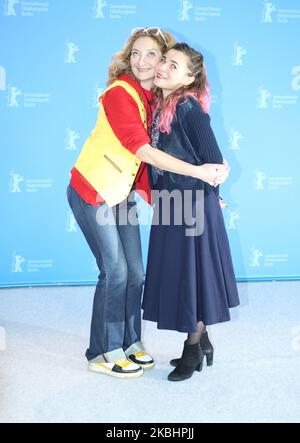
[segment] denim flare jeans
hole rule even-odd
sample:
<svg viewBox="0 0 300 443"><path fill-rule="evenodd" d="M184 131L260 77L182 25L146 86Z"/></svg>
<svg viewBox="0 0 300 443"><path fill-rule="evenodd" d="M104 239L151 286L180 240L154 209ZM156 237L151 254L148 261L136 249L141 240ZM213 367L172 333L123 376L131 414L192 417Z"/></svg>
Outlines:
<svg viewBox="0 0 300 443"><path fill-rule="evenodd" d="M86 203L70 184L67 190L67 198L76 220L95 258L100 272L94 296L89 347L85 353L88 360L94 359L100 355L109 353L113 350L116 357L133 344L141 340L141 300L144 281L144 271L142 257L140 231L136 210L136 205L131 193L128 199L113 208L109 208L105 202L97 207ZM129 213L136 223L124 223Z"/></svg>

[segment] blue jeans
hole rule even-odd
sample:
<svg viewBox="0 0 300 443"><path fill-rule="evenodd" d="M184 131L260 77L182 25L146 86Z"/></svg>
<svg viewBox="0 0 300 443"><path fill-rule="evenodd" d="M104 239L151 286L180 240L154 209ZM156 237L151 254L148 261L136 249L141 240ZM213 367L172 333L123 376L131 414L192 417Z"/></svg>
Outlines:
<svg viewBox="0 0 300 443"><path fill-rule="evenodd" d="M111 209L104 203L98 206L93 206L85 202L70 184L67 190L67 198L76 220L85 237L92 252L96 259L100 272L94 296L90 340L90 345L86 352L87 359L91 360L98 356L120 348L125 350L134 343L141 340L141 300L144 281L144 271L142 259L141 241L139 225L130 224L122 225L122 221L129 211L135 218L137 223L136 205L135 201L126 201ZM105 217L113 220L113 224L101 224L105 211Z"/></svg>

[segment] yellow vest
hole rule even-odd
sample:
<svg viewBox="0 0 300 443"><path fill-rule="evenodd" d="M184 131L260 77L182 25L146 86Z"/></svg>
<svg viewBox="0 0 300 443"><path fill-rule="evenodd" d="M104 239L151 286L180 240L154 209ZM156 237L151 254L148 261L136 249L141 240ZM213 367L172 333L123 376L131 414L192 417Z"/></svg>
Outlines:
<svg viewBox="0 0 300 443"><path fill-rule="evenodd" d="M99 112L96 125L90 136L85 143L76 162L75 167L94 188L106 202L109 207L111 207L126 199L131 189L141 163L139 159L123 146L114 133L107 119L103 106L101 106ZM116 86L120 86L125 89L135 101L138 107L140 115L146 129L147 121L145 107L137 91L125 81L115 81L101 94L100 99L104 96L107 91Z"/></svg>

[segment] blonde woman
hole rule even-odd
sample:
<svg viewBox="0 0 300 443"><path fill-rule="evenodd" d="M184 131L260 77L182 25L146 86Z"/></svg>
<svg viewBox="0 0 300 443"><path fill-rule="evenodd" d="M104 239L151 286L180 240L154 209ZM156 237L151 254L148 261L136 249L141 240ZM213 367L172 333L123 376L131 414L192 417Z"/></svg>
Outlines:
<svg viewBox="0 0 300 443"><path fill-rule="evenodd" d="M228 167L220 165L210 165L196 166L179 160L152 147L147 129L151 125L152 119L153 81L156 67L165 51L175 41L170 34L158 28L140 28L134 30L125 45L124 49L115 55L109 70L108 88L99 99L101 104L96 126L87 140L71 173L71 180L67 192L69 204L90 248L96 259L100 273L94 297L89 348L86 352L90 370L122 378L132 378L142 375L143 370L154 366L154 360L146 351L141 340L141 299L144 280L140 234L138 223L123 223L130 213L137 220L133 191L139 192L150 203L150 190L146 163L169 171L194 177L215 184L223 182L228 174Z"/></svg>

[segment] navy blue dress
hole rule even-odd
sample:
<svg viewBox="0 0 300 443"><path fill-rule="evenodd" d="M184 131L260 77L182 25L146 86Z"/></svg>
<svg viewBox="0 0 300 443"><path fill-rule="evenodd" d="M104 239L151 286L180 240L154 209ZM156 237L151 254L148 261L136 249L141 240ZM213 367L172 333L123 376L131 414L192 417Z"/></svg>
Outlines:
<svg viewBox="0 0 300 443"><path fill-rule="evenodd" d="M170 224L163 224L161 208L164 202L158 200L155 206L150 236L145 284L143 298L143 319L156 322L159 329L175 330L181 332L196 332L199 320L209 325L230 320L229 308L239 305L239 300L229 244L222 214L218 199L218 190L199 180L189 177L156 169L150 165L149 169L152 188L157 191L176 191L182 194L183 204L176 208L175 200L170 199ZM170 134L158 132L155 123L152 129L152 143L165 152L193 164L214 163L222 163L223 159L211 128L209 115L204 112L198 102L192 97L177 106ZM187 223L177 224L175 217L176 211L183 211L185 195L183 190L190 190L192 197L193 215L204 216L204 229L202 235L186 236ZM204 212L197 196L196 190L204 193Z"/></svg>

